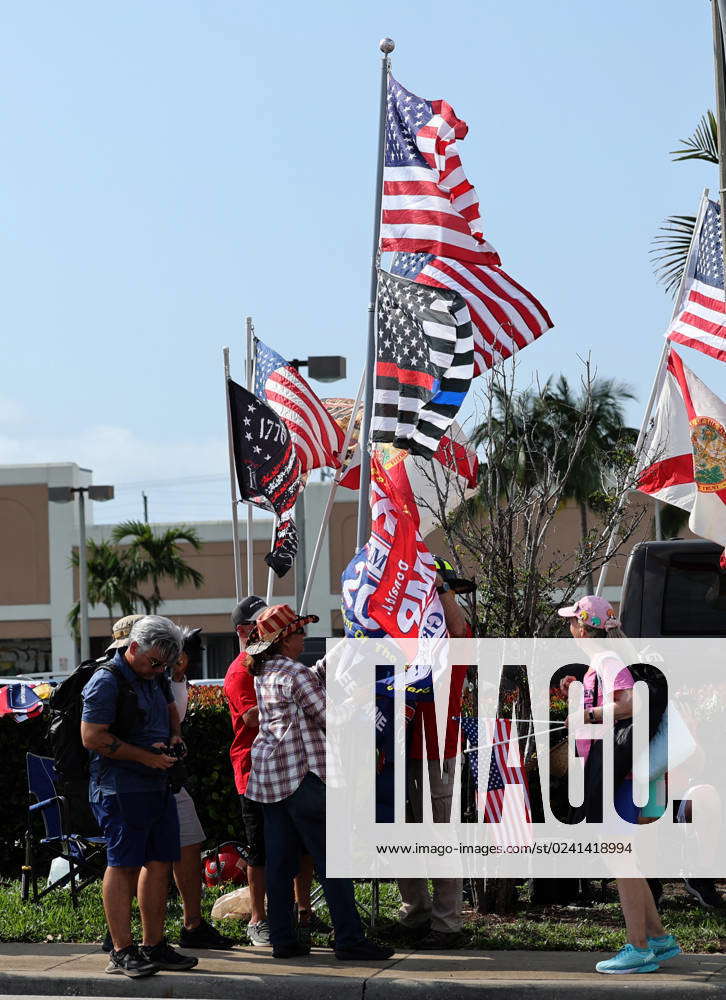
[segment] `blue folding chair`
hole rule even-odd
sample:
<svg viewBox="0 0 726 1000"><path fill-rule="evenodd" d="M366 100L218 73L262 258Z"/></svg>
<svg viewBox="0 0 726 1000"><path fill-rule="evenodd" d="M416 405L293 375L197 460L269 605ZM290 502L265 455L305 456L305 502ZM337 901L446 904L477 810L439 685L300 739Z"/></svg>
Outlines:
<svg viewBox="0 0 726 1000"><path fill-rule="evenodd" d="M69 887L73 906L77 906L79 892L102 875L105 867L105 838L101 836L89 836L72 832L67 798L57 792L58 779L52 758L27 753L26 763L29 797L28 818L25 840L25 862L22 868L22 899L27 902L32 885L32 896L35 903L55 889ZM46 856L63 858L68 864L68 873L42 890L38 890L36 865L39 848ZM34 831L34 820L39 814L42 819L46 836L37 838Z"/></svg>

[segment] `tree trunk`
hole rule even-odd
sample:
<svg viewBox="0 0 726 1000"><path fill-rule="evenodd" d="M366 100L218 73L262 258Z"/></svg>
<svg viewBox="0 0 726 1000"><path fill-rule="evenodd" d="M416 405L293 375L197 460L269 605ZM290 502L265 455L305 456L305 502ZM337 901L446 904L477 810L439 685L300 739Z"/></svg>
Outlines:
<svg viewBox="0 0 726 1000"><path fill-rule="evenodd" d="M588 533L587 504L584 501L579 503L580 513L581 534L583 545L586 542ZM587 582L588 594L594 594L594 589L595 591L593 576L591 567L588 567Z"/></svg>
<svg viewBox="0 0 726 1000"><path fill-rule="evenodd" d="M516 890L514 880L501 878L493 879L485 879L485 887L483 897L477 908L480 913L495 913L499 915L506 915L514 912L516 901Z"/></svg>

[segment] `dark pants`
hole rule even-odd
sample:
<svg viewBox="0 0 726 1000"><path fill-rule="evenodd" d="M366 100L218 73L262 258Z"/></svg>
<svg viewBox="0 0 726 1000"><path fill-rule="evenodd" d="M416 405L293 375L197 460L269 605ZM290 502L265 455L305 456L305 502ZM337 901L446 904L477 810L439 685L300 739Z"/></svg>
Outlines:
<svg viewBox="0 0 726 1000"><path fill-rule="evenodd" d="M333 922L336 950L345 949L360 943L365 937L355 903L353 882L349 879L326 879L325 874L325 784L315 775L309 771L298 788L288 797L278 802L264 804L266 860L266 882L268 902L268 917L271 944L275 947L296 943L293 878L299 873L299 860L301 853L309 853L313 858L316 872L320 880Z"/></svg>

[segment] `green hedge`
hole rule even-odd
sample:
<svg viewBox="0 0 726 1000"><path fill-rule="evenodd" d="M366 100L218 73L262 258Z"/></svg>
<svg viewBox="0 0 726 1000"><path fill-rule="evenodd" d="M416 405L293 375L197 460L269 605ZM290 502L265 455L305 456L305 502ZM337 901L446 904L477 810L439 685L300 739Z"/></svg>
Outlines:
<svg viewBox="0 0 726 1000"><path fill-rule="evenodd" d="M229 712L220 689L212 687L192 687L190 691L190 703L184 726L184 736L189 749L187 765L190 778L187 785L208 838L207 845L211 846L240 836L240 808L229 757L232 734ZM12 717L0 718L0 869L0 877L19 877L23 854L23 841L26 823L28 801L25 756L28 751L48 756L49 750L45 737L47 721L44 712L40 717L17 724Z"/></svg>

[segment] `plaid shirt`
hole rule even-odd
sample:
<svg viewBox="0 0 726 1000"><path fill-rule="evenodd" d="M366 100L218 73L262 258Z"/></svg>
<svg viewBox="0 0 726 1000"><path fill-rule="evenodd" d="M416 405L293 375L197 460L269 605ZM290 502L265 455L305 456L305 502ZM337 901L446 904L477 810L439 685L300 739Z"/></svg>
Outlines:
<svg viewBox="0 0 726 1000"><path fill-rule="evenodd" d="M266 662L260 675L254 679L259 711L259 731L251 750L251 770L245 795L250 799L265 803L277 802L291 795L299 786L306 774L311 771L325 782L325 659L309 668L286 657L276 657Z"/></svg>

